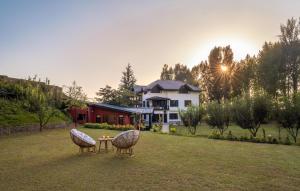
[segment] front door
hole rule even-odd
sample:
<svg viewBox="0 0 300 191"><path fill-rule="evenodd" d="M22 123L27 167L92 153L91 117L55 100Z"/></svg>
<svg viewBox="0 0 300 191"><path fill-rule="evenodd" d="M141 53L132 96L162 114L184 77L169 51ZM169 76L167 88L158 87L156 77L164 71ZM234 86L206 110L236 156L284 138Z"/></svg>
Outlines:
<svg viewBox="0 0 300 191"><path fill-rule="evenodd" d="M165 112L164 117L164 123L167 123L167 114Z"/></svg>
<svg viewBox="0 0 300 191"><path fill-rule="evenodd" d="M101 123L101 117L102 116L98 115L96 117L96 123Z"/></svg>

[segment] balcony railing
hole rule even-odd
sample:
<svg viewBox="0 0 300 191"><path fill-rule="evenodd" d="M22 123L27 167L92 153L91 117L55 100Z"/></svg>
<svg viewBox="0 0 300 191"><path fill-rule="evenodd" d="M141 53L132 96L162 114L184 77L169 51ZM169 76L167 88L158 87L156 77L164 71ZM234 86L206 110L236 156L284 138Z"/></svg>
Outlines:
<svg viewBox="0 0 300 191"><path fill-rule="evenodd" d="M169 106L153 106L153 109L158 110L169 110Z"/></svg>

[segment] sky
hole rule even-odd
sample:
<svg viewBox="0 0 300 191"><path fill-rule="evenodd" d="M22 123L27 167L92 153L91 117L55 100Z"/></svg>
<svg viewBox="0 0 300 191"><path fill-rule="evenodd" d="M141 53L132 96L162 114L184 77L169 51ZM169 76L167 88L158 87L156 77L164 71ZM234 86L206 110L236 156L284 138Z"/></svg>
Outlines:
<svg viewBox="0 0 300 191"><path fill-rule="evenodd" d="M191 68L207 58L210 51L214 46L222 46L231 45L235 60L240 60L248 54L256 55L265 41L276 41L280 32L280 24L285 24L290 17L300 17L300 0L221 0L117 0L98 1L90 0L0 0L0 74L18 78L24 78L37 75L42 79L49 78L51 83L60 86L69 85L75 80L91 98L95 97L95 92L106 85L117 88L120 81L121 73L129 62L132 66L139 85L146 85L159 78L163 64L174 65L179 62Z"/></svg>

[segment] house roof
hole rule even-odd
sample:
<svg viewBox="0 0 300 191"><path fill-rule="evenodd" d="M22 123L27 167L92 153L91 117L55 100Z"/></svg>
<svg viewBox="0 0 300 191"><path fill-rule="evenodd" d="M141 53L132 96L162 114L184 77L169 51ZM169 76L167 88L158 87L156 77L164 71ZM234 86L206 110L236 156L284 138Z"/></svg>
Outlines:
<svg viewBox="0 0 300 191"><path fill-rule="evenodd" d="M133 91L136 93L143 92L146 87L147 86L136 85L133 87Z"/></svg>
<svg viewBox="0 0 300 191"><path fill-rule="evenodd" d="M90 103L89 106L93 106L101 108L111 109L112 110L125 112L130 113L135 113L134 111L127 107L118 106L109 104L101 103Z"/></svg>
<svg viewBox="0 0 300 191"><path fill-rule="evenodd" d="M105 108L117 111L120 111L128 113L153 113L153 108L134 108L118 106L109 104L101 103L90 103L89 106L93 106L101 108Z"/></svg>
<svg viewBox="0 0 300 191"><path fill-rule="evenodd" d="M194 91L197 92L201 90L197 87L186 83L181 81L173 80L157 80L153 82L146 86L137 86L136 90L140 90L142 91L149 90L157 86L161 89L164 90L171 90L176 91L174 90L179 90L184 87L188 88L190 91Z"/></svg>
<svg viewBox="0 0 300 191"><path fill-rule="evenodd" d="M170 98L161 97L157 96L152 96L154 97L150 97L145 100L170 100Z"/></svg>

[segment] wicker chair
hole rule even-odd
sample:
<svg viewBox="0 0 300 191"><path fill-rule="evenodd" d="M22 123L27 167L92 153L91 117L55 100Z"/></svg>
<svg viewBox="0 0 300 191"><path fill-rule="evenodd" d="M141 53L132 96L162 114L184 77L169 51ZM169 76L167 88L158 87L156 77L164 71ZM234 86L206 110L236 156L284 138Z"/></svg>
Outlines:
<svg viewBox="0 0 300 191"><path fill-rule="evenodd" d="M139 138L140 132L139 130L130 130L123 132L119 134L112 140L112 144L117 148L117 153L120 154L129 154L131 157L133 154L133 147L137 142Z"/></svg>
<svg viewBox="0 0 300 191"><path fill-rule="evenodd" d="M79 146L79 151L82 153L84 150L84 148L87 148L89 152L91 147L93 150L94 153L96 149L96 141L94 139L82 132L77 130L78 129L73 129L70 131L70 135L72 140L75 144Z"/></svg>

